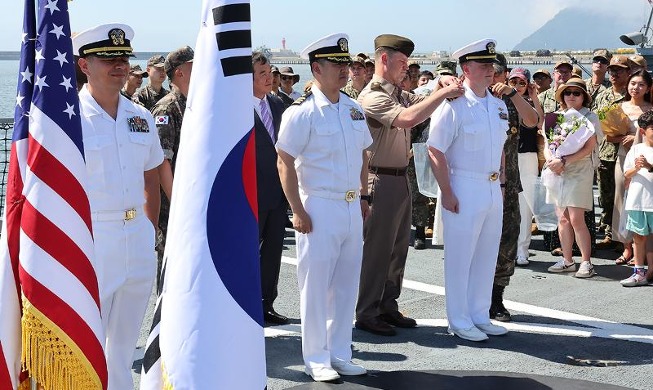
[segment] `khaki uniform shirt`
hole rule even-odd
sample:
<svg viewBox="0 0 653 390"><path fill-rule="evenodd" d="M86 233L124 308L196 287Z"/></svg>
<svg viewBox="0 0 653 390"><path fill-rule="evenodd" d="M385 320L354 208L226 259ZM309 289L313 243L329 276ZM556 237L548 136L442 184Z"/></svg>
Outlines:
<svg viewBox="0 0 653 390"><path fill-rule="evenodd" d="M598 94L596 98L592 103L591 109L596 113L603 109L620 102L624 100L624 96L612 88L609 88ZM618 148L618 144L612 143L607 141L605 137L599 145L599 159L605 161L616 161Z"/></svg>
<svg viewBox="0 0 653 390"><path fill-rule="evenodd" d="M404 168L408 166L410 155L411 129L393 127L392 123L399 114L409 106L424 100L426 96L418 96L408 92L402 91L386 80L375 74L370 83L359 93L358 100L364 110L367 122L374 142L368 149L371 153L369 165L373 167L394 168Z"/></svg>

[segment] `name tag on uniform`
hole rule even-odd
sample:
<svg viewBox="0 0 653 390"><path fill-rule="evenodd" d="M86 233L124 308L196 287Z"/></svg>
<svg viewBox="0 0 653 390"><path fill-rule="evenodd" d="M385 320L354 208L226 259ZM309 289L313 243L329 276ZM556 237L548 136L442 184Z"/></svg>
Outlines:
<svg viewBox="0 0 653 390"><path fill-rule="evenodd" d="M353 120L357 121L358 120L364 120L365 118L363 113L357 109L352 107L350 110L350 115L352 119Z"/></svg>
<svg viewBox="0 0 653 390"><path fill-rule="evenodd" d="M149 130L149 126L147 120L138 116L133 116L135 117L127 118L130 130L130 132L143 133L147 133L151 130Z"/></svg>

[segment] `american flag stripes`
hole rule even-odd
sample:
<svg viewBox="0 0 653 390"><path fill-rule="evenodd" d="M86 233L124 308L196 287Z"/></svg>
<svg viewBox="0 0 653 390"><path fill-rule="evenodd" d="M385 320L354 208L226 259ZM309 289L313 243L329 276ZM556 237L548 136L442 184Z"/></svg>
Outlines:
<svg viewBox="0 0 653 390"><path fill-rule="evenodd" d="M2 264L4 274L7 263L17 264L19 288L22 293L22 363L32 377L46 389L107 389L107 371L103 348L104 339L100 317L98 282L93 262L94 254L89 200L84 189L86 176L75 74L67 0L38 0L38 24L35 37L26 27L20 70L14 138L12 146L6 210L6 228L3 232L9 247ZM25 26L35 25L34 0L27 0L25 6ZM6 360L16 357L16 351L4 349ZM11 376L17 367L11 362L7 366ZM12 209L23 206L12 216ZM6 300L3 288L1 302Z"/></svg>

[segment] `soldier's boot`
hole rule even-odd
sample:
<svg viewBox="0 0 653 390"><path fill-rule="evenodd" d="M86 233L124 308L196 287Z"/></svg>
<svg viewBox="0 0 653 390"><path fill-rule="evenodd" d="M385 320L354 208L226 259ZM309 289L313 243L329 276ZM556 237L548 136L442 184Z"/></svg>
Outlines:
<svg viewBox="0 0 653 390"><path fill-rule="evenodd" d="M426 248L426 244L425 227L423 226L415 226L416 230L414 243L413 245L414 249L418 250L422 250Z"/></svg>
<svg viewBox="0 0 653 390"><path fill-rule="evenodd" d="M503 304L503 295L505 287L495 284L493 285L491 305L489 312L491 320L492 319L503 322L507 322L511 321L511 316L510 314Z"/></svg>

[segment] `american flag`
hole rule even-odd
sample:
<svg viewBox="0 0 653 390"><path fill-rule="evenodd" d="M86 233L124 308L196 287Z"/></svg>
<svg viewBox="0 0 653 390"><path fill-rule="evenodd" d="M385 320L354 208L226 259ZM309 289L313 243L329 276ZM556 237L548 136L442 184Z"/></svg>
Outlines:
<svg viewBox="0 0 653 390"><path fill-rule="evenodd" d="M250 5L246 0L203 0L200 31L196 43L192 77L181 133L165 253L165 273L162 294L158 302L152 331L148 340L141 379L141 389L197 389L208 388L233 389L264 389L266 384L263 321L259 269L255 149L253 129Z"/></svg>
<svg viewBox="0 0 653 390"><path fill-rule="evenodd" d="M84 187L86 176L75 74L67 0L38 0L38 25L36 29L35 0L26 0L21 63L19 73L14 132L7 189L1 266L3 275L13 274L14 288L3 288L8 279L3 277L0 302L10 301L22 292L22 331L18 340L12 339L19 333L12 327L18 320L3 311L0 333L5 367L11 384L6 388L0 363L0 384L2 389L16 389L19 363L15 359L19 354L30 376L46 389L107 389L107 369L103 349L103 334L100 316L98 281L93 264L93 244L89 202Z"/></svg>

